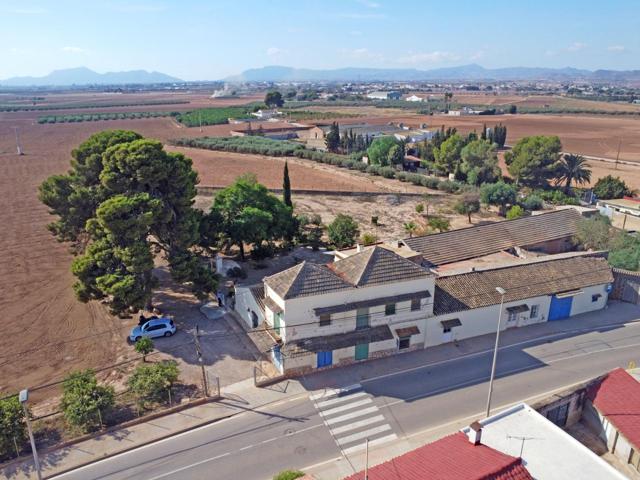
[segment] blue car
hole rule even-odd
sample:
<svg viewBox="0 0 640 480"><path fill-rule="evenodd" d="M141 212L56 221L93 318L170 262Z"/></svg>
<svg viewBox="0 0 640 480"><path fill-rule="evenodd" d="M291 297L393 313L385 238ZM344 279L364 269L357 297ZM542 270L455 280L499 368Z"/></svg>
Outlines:
<svg viewBox="0 0 640 480"><path fill-rule="evenodd" d="M147 337L154 338L163 336L168 337L172 336L176 331L176 327L172 319L166 318L158 318L156 319L152 319L148 321L141 326L137 326L132 329L129 338L132 342L136 342L143 337Z"/></svg>

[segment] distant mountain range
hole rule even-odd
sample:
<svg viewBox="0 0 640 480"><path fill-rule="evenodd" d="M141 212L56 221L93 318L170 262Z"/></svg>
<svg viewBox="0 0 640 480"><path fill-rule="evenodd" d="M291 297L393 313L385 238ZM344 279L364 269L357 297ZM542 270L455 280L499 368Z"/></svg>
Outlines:
<svg viewBox="0 0 640 480"><path fill-rule="evenodd" d="M515 80L583 80L610 82L617 82L640 81L640 70L625 71L605 70L598 70L594 71L571 68L542 68L520 67L488 69L476 64L471 64L460 66L428 70L404 69L356 68L352 67L328 70L300 69L283 66L266 66L262 68L250 69L245 71L239 75L229 77L223 80L230 82L253 82L317 81L460 81L494 80L498 81Z"/></svg>
<svg viewBox="0 0 640 480"><path fill-rule="evenodd" d="M0 86L59 86L82 85L108 85L131 84L146 84L165 83L184 82L181 79L158 72L150 72L143 70L139 70L116 72L98 73L85 67L56 70L45 76L41 77L16 77L0 80Z"/></svg>

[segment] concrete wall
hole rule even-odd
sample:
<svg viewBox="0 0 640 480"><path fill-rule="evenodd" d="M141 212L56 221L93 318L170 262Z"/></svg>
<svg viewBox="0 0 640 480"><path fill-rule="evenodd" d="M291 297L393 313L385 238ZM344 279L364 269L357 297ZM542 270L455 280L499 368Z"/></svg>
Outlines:
<svg viewBox="0 0 640 480"><path fill-rule="evenodd" d="M600 413L593 405L590 401L586 401L583 416L584 421L590 426L607 445L609 451L615 455L626 465L629 460L630 452L633 447L630 443L621 433L617 431L614 425L609 422L607 418Z"/></svg>
<svg viewBox="0 0 640 480"><path fill-rule="evenodd" d="M550 254L554 254L572 251L575 247L572 241L572 237L568 236L563 238L549 241L542 242L521 247L526 250L544 252Z"/></svg>

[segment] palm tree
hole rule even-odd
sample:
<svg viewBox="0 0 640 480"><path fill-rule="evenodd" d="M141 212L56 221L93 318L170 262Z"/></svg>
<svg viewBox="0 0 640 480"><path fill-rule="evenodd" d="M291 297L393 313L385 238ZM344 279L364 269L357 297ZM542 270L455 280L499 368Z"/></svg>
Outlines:
<svg viewBox="0 0 640 480"><path fill-rule="evenodd" d="M403 224L404 230L408 233L410 238L411 238L413 234L417 231L418 227L415 222L410 221Z"/></svg>
<svg viewBox="0 0 640 480"><path fill-rule="evenodd" d="M587 168L587 160L582 155L570 154L565 154L560 161L558 167L556 174L556 184L565 183L564 192L568 193L572 183L574 182L580 185L590 182L591 176L591 170Z"/></svg>

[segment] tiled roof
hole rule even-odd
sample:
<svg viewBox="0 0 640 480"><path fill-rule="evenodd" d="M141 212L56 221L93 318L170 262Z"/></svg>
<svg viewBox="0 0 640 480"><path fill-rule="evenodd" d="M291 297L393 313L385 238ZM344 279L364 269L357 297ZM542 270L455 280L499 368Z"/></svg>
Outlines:
<svg viewBox="0 0 640 480"><path fill-rule="evenodd" d="M485 445L475 445L469 441L464 433L459 432L448 436L369 469L368 474L368 480L532 480L533 478L522 464L521 459L504 454ZM364 472L362 471L346 478L345 480L364 480Z"/></svg>
<svg viewBox="0 0 640 480"><path fill-rule="evenodd" d="M376 246L328 265L328 267L349 283L357 287L402 281L429 277L430 273L425 268L382 247Z"/></svg>
<svg viewBox="0 0 640 480"><path fill-rule="evenodd" d="M609 373L601 382L590 390L589 396L597 410L609 420L615 427L636 449L640 449L640 383L623 369L619 368Z"/></svg>
<svg viewBox="0 0 640 480"><path fill-rule="evenodd" d="M322 351L335 350L349 347L365 343L374 343L394 339L393 335L388 325L375 326L377 327L366 328L345 333L323 336L313 337L287 342L282 349L283 354L290 356L304 355Z"/></svg>
<svg viewBox="0 0 640 480"><path fill-rule="evenodd" d="M312 295L347 289L352 286L325 266L307 262L303 262L288 269L268 277L265 277L264 282L278 294L282 299L287 299Z"/></svg>
<svg viewBox="0 0 640 480"><path fill-rule="evenodd" d="M322 265L304 262L274 275L265 278L264 282L276 292L280 297L287 299L320 294L352 288L424 278L431 276L427 269L384 248L374 247L328 265Z"/></svg>
<svg viewBox="0 0 640 480"><path fill-rule="evenodd" d="M404 243L413 250L421 253L426 261L434 265L440 265L483 256L502 251L517 246L527 246L547 241L569 237L575 235L577 222L581 216L575 209L566 209L526 217L429 235L403 239Z"/></svg>
<svg viewBox="0 0 640 480"><path fill-rule="evenodd" d="M499 304L502 296L494 289L499 286L506 290L505 303L539 296L571 291L591 286L614 282L611 270L605 258L584 256L558 259L475 272L437 278L434 299L434 315L440 315L470 309Z"/></svg>

